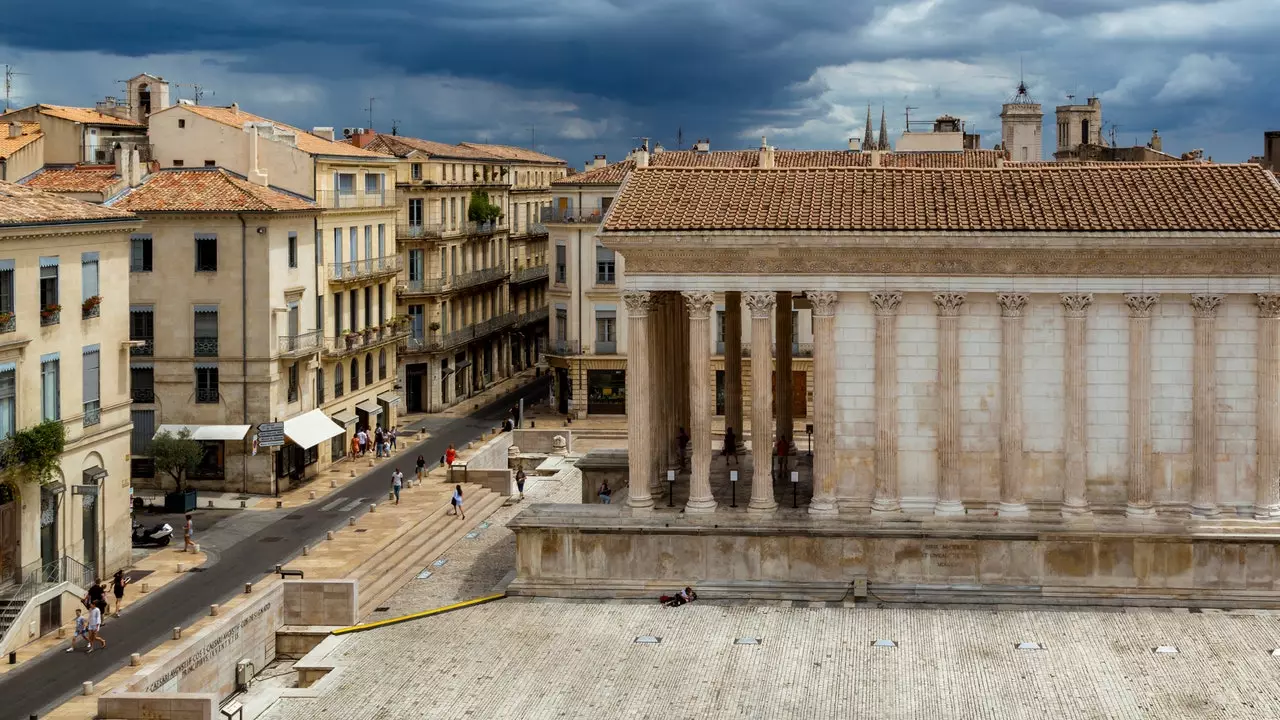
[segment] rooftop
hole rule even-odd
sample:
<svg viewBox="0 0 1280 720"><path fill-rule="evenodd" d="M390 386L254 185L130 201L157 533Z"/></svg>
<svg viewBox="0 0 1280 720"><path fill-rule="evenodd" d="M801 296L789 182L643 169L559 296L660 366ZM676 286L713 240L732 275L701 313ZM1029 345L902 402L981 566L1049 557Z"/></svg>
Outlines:
<svg viewBox="0 0 1280 720"><path fill-rule="evenodd" d="M434 157L464 160L476 162L500 163L506 158L462 144L453 145L417 138L379 133L367 146L398 157L405 157L415 151Z"/></svg>
<svg viewBox="0 0 1280 720"><path fill-rule="evenodd" d="M165 170L150 174L141 185L109 202L112 207L133 212L280 212L316 210L317 206L309 200L271 188L257 185L221 168Z"/></svg>
<svg viewBox="0 0 1280 720"><path fill-rule="evenodd" d="M11 226L46 225L67 223L136 220L135 216L123 210L96 204L16 184L0 181L0 227Z"/></svg>
<svg viewBox="0 0 1280 720"><path fill-rule="evenodd" d="M702 230L956 231L1189 231L1280 232L1280 185L1256 164L1126 164L980 168L809 168L805 169L641 168L631 174L607 216L603 229L614 232Z"/></svg>
<svg viewBox="0 0 1280 720"><path fill-rule="evenodd" d="M348 143L325 139L307 131L245 111L236 106L210 106L178 104L153 113L154 116L180 108L214 121L231 127L242 128L245 123L270 123L281 129L293 132L297 135L297 146L299 150L313 155L334 156L345 156L357 158L387 159L387 155L360 148Z"/></svg>
<svg viewBox="0 0 1280 720"><path fill-rule="evenodd" d="M48 166L25 180L23 184L29 187L49 192L104 192L122 180L115 165L79 165L67 167Z"/></svg>
<svg viewBox="0 0 1280 720"><path fill-rule="evenodd" d="M147 125L127 118L120 118L102 113L92 108L87 108L42 104L38 104L10 112L19 112L33 108L41 114L83 124L112 126L145 129ZM4 119L5 115L0 115L0 120Z"/></svg>
<svg viewBox="0 0 1280 720"><path fill-rule="evenodd" d="M520 147L496 144L462 142L460 146L476 150L500 158L511 161L563 165L567 163L562 159Z"/></svg>
<svg viewBox="0 0 1280 720"><path fill-rule="evenodd" d="M9 123L0 123L0 159L11 157L14 153L41 138L43 134L38 123L25 121L21 123L21 134L16 137L9 137Z"/></svg>

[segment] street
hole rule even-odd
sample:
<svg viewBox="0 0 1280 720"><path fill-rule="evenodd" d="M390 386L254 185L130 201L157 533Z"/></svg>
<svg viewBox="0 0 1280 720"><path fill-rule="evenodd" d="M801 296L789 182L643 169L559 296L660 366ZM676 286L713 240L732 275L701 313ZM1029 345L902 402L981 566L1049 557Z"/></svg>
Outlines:
<svg viewBox="0 0 1280 720"><path fill-rule="evenodd" d="M344 524L353 511L342 509L353 501L359 502L360 512L367 512L367 500L386 495L386 468L374 468L339 490L303 507L243 513L225 522L236 528L218 528L200 540L211 552L209 561L199 574L190 575L138 600L138 606L129 607L120 618L110 620L102 630L109 647L92 653L65 654L60 646L0 679L5 718L26 718L43 713L80 692L83 681L99 681L127 663L131 653L144 653L169 637L172 627L183 626L208 613L208 607L242 591L244 583L255 582L300 552L302 546L321 538L328 531ZM468 416L449 422L423 442L408 447L400 454L407 459L421 454L430 459L439 458L450 443L460 446L499 424L522 396L533 402L546 397L550 374L496 400Z"/></svg>

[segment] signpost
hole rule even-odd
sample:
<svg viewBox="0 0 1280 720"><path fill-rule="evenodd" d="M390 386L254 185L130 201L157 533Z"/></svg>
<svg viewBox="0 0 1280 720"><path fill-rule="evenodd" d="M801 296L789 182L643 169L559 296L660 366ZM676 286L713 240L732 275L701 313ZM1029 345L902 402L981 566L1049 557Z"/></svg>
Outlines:
<svg viewBox="0 0 1280 720"><path fill-rule="evenodd" d="M258 444L262 447L279 447L284 445L285 439L283 422L271 422L269 423L261 423L258 427Z"/></svg>

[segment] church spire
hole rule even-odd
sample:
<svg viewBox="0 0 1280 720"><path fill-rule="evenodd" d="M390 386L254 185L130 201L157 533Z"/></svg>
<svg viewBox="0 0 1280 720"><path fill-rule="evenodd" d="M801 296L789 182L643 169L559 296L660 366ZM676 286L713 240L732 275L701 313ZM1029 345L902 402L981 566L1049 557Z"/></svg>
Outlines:
<svg viewBox="0 0 1280 720"><path fill-rule="evenodd" d="M868 101L866 121L866 126L862 140L862 150L865 151L875 149L872 132L873 125L872 124L871 105Z"/></svg>
<svg viewBox="0 0 1280 720"><path fill-rule="evenodd" d="M882 105L882 113L880 121L879 134L877 146L879 150L890 150L890 148L887 131L885 110Z"/></svg>

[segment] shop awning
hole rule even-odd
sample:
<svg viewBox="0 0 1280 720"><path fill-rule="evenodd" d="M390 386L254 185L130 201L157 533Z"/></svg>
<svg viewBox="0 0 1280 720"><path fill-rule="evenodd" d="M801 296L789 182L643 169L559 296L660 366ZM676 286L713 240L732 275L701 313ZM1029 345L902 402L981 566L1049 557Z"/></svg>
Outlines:
<svg viewBox="0 0 1280 720"><path fill-rule="evenodd" d="M334 422L319 409L316 409L284 421L284 430L286 437L299 447L306 449L313 447L322 442L345 432L343 427Z"/></svg>
<svg viewBox="0 0 1280 720"><path fill-rule="evenodd" d="M82 470L82 477L84 484L99 484L104 479L108 477L108 472L100 466L95 466Z"/></svg>
<svg viewBox="0 0 1280 720"><path fill-rule="evenodd" d="M393 391L390 391L379 394L376 399L389 405L399 402L401 398L397 392Z"/></svg>
<svg viewBox="0 0 1280 720"><path fill-rule="evenodd" d="M190 431L191 439L196 440L224 441L231 440L244 440L251 427L250 425L187 425L177 424L171 425L166 424L158 426L155 437L166 432L176 437L184 429Z"/></svg>
<svg viewBox="0 0 1280 720"><path fill-rule="evenodd" d="M358 421L358 417L352 410L341 410L333 415L332 419L339 424L345 426L349 426Z"/></svg>
<svg viewBox="0 0 1280 720"><path fill-rule="evenodd" d="M381 411L381 407L376 400L367 400L356 405L356 409L371 415L378 415Z"/></svg>

